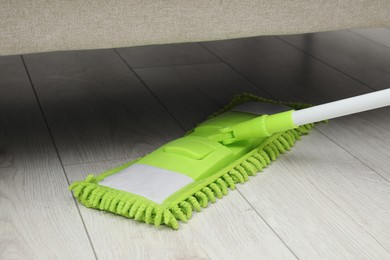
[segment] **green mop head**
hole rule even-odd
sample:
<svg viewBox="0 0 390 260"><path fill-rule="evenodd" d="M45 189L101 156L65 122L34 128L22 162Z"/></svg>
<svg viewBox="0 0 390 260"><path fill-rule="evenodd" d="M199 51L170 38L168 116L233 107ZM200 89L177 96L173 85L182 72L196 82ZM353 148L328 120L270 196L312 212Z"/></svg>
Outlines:
<svg viewBox="0 0 390 260"><path fill-rule="evenodd" d="M248 123L257 124L264 121L265 116L259 121L259 115L276 113L307 108L307 104L284 103L262 98L249 94L244 94L237 97L229 104L219 111L210 116L208 120L202 123L182 137L164 145L148 155L96 176L90 175L83 181L74 182L70 187L78 201L88 207L111 212L122 216L158 226L163 224L174 229L179 229L178 221L186 222L191 218L193 211L199 211L228 193L228 188L234 190L237 183L243 183L247 181L249 176L253 176L260 172L281 154L289 150L300 136L309 132L314 124L309 124L297 127L293 129L254 138L248 131ZM270 129L272 125L267 128L263 126L265 132Z"/></svg>

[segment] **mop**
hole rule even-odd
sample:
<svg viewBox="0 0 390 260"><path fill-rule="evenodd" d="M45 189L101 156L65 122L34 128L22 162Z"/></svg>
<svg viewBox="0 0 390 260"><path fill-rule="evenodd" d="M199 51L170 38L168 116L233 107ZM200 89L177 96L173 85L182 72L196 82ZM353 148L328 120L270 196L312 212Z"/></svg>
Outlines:
<svg viewBox="0 0 390 260"><path fill-rule="evenodd" d="M229 104L190 131L184 136L168 143L147 155L96 176L88 175L85 180L72 183L69 188L80 203L87 207L114 213L129 218L157 226L165 225L174 229L179 229L179 221L186 222L191 218L194 211L198 211L226 195L229 189L234 190L237 183L243 183L269 165L280 155L291 149L296 141L309 132L317 122L390 105L390 89L367 94L316 106L293 103L283 103L246 94L237 97Z"/></svg>

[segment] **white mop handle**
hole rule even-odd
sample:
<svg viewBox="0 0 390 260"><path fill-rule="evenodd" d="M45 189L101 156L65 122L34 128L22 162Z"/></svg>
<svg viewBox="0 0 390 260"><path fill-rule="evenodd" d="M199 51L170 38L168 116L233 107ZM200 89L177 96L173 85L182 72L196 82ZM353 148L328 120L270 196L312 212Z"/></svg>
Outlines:
<svg viewBox="0 0 390 260"><path fill-rule="evenodd" d="M334 118L352 114L382 107L389 106L390 104L390 88L387 89L370 93L341 100L328 103L299 110L293 112L292 117L293 122L297 126L321 121Z"/></svg>

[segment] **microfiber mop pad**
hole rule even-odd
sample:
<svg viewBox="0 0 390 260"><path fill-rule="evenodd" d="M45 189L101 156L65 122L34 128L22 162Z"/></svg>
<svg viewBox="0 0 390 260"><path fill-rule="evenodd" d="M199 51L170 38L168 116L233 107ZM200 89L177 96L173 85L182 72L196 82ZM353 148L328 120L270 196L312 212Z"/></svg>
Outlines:
<svg viewBox="0 0 390 260"><path fill-rule="evenodd" d="M80 203L88 207L106 211L157 226L165 225L178 230L179 221L186 222L191 218L193 211L198 211L226 195L229 188L234 190L237 183L243 183L269 165L281 154L289 150L301 136L308 133L313 126L312 122L307 124L265 137L247 138L232 141L226 140L222 142L218 139L226 133L230 126L249 121L263 114L272 114L292 110L298 110L309 106L305 104L291 103L283 103L259 97L249 94L244 94L237 97L229 104L181 138L175 140L161 147L148 155L96 176L90 175L83 181L74 182L69 188Z"/></svg>

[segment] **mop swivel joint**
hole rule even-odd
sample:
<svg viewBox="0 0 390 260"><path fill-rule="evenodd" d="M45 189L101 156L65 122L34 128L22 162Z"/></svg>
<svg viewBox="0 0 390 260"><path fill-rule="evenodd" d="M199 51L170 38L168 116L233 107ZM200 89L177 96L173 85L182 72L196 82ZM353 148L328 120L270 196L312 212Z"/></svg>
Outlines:
<svg viewBox="0 0 390 260"><path fill-rule="evenodd" d="M225 145L231 144L239 141L252 139L257 138L263 138L271 136L272 134L284 131L298 127L293 123L292 118L292 114L294 110L288 111L271 115L263 115L240 123L220 129L218 133L211 136L210 138Z"/></svg>
<svg viewBox="0 0 390 260"><path fill-rule="evenodd" d="M228 127L220 129L220 133L224 134L225 139L220 141L225 145L240 141L254 138L258 138L267 137L271 135L267 130L265 123L266 119L269 115L263 115L247 121Z"/></svg>

